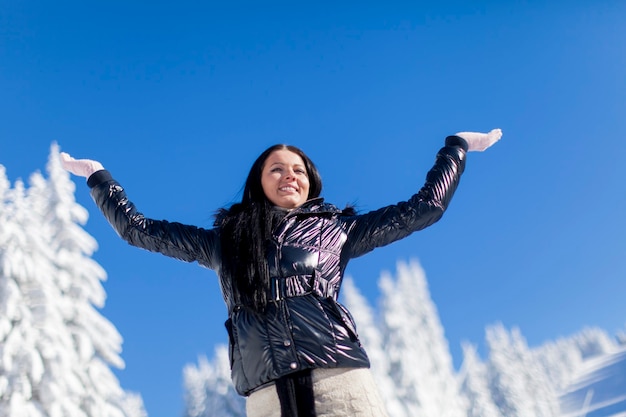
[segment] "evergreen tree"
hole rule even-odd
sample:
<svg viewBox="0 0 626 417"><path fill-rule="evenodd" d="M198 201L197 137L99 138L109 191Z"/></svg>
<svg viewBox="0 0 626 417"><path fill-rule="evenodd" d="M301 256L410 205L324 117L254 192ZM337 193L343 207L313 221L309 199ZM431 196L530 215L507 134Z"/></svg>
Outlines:
<svg viewBox="0 0 626 417"><path fill-rule="evenodd" d="M625 346L626 344L626 332L625 330L621 330L617 332L616 337L617 342L619 346Z"/></svg>
<svg viewBox="0 0 626 417"><path fill-rule="evenodd" d="M237 394L231 380L227 347L223 345L218 345L215 350L215 357L210 363L205 356L200 357L198 365L187 365L184 369L185 401L185 417L245 417L245 399Z"/></svg>
<svg viewBox="0 0 626 417"><path fill-rule="evenodd" d="M605 330L595 327L586 327L571 337L581 353L583 360L593 357L601 355L614 353L618 348L617 341L611 338Z"/></svg>
<svg viewBox="0 0 626 417"><path fill-rule="evenodd" d="M558 399L553 387L545 374L541 365L535 362L525 340L518 329L514 328L511 332L507 331L502 324L498 324L487 329L487 343L489 347L489 367L492 396L501 413L508 417L553 417L559 414Z"/></svg>
<svg viewBox="0 0 626 417"><path fill-rule="evenodd" d="M430 297L424 272L415 260L408 264L398 262L398 276L395 282L388 273L382 274L380 281L382 293L382 322L385 343L384 348L388 355L390 366L390 375L394 381L398 398L405 408L405 414L409 416L425 416L460 417L466 415L466 403L459 393L459 383L453 369L450 351L435 306Z"/></svg>
<svg viewBox="0 0 626 417"><path fill-rule="evenodd" d="M461 387L462 394L468 399L468 406L467 417L504 417L499 411L492 399L489 387L489 383L486 365L482 362L477 353L475 346L465 342L462 346L463 352L463 363L460 371Z"/></svg>
<svg viewBox="0 0 626 417"><path fill-rule="evenodd" d="M410 417L405 414L405 409L397 397L394 383L390 376L390 365L388 360L388 356L383 347L383 341L380 327L376 322L373 311L365 298L359 291L350 277L346 277L343 282L342 287L342 295L346 305L356 321L360 339L371 361L371 370L375 379L389 415L396 417Z"/></svg>
<svg viewBox="0 0 626 417"><path fill-rule="evenodd" d="M37 229L29 224L23 224L27 218L28 209L23 182L18 179L13 189L5 189L4 207L2 209L2 233L0 251L0 313L0 415L11 416L46 416L45 412L38 400L30 401L39 396L38 387L42 380L44 364L40 354L34 349L40 325L31 307L36 307L41 297L36 286L38 271L30 253L30 246L38 237L32 233Z"/></svg>
<svg viewBox="0 0 626 417"><path fill-rule="evenodd" d="M571 381L582 365L583 361L583 355L574 337L561 338L545 343L532 351L533 358L542 368L550 383L556 392L560 393L567 388Z"/></svg>
<svg viewBox="0 0 626 417"><path fill-rule="evenodd" d="M80 227L87 219L87 211L74 201L74 185L60 165L57 146L53 144L47 168L50 177L47 182L39 172L31 175L28 195L19 180L4 203L3 212L9 226L4 228L0 252L1 308L10 324L0 320L0 415L20 416L81 417L137 417L146 415L140 397L123 391L109 366L123 367L123 362L119 356L121 349L121 338L114 326L98 313L95 307L102 307L105 297L101 282L106 276L103 269L91 258L97 242Z"/></svg>
<svg viewBox="0 0 626 417"><path fill-rule="evenodd" d="M10 218L8 211L10 190L10 184L6 176L6 171L4 166L0 165L0 225L3 225L0 228L0 341L3 341L10 330L12 322L8 310L10 307L8 303L9 299L10 286L12 282L3 272L3 266L6 262L5 250L9 245L10 236L13 228L13 224L9 222ZM0 381L0 390L3 384ZM1 365L1 355L0 357L0 367ZM2 373L0 373L0 378L2 378Z"/></svg>

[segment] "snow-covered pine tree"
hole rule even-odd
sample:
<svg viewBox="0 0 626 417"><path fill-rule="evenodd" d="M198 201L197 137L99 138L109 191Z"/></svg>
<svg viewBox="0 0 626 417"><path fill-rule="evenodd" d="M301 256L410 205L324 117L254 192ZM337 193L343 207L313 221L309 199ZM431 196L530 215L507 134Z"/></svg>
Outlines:
<svg viewBox="0 0 626 417"><path fill-rule="evenodd" d="M538 347L531 352L535 362L542 366L544 373L557 394L562 392L569 384L574 376L581 367L583 360L583 355L574 337L560 338L553 341L549 341Z"/></svg>
<svg viewBox="0 0 626 417"><path fill-rule="evenodd" d="M74 200L75 185L70 179L69 173L60 166L58 145L52 144L47 170L49 175L49 198L48 215L52 222L52 238L49 245L55 250L56 268L55 280L64 298L70 302L62 309L65 326L71 336L74 349L78 355L79 364L72 369L82 382L86 396L82 406L90 417L100 416L105 417L118 415L129 417L138 417L146 415L140 395L123 391L110 366L124 368L124 363L120 356L122 339L116 328L96 309L104 306L106 295L101 282L106 279L106 273L91 257L97 246L97 242L80 226L87 221L88 212Z"/></svg>
<svg viewBox="0 0 626 417"><path fill-rule="evenodd" d="M503 415L509 417L553 417L559 414L558 398L553 387L544 372L542 365L535 361L519 329L515 328L509 332L501 323L487 328L486 338L489 349L489 355L488 366L490 377L492 397Z"/></svg>
<svg viewBox="0 0 626 417"><path fill-rule="evenodd" d="M388 355L390 366L390 375L394 381L398 398L405 408L405 414L413 417L428 416L461 417L466 415L467 403L460 394L459 383L454 371L450 352L436 308L430 297L424 272L418 262L414 260L409 263L397 262L397 281L387 273L381 274L380 285L382 293L381 311L384 340L384 348Z"/></svg>
<svg viewBox="0 0 626 417"><path fill-rule="evenodd" d="M616 340L611 337L605 330L595 327L586 327L572 336L573 343L575 343L580 350L583 360L596 356L613 353L619 348Z"/></svg>
<svg viewBox="0 0 626 417"><path fill-rule="evenodd" d="M38 333L38 324L31 308L36 306L41 297L36 285L39 269L34 262L40 261L39 256L31 256L30 249L33 239L37 239L36 225L25 223L29 207L25 195L25 187L21 180L17 180L13 189L5 189L2 210L2 230L0 240L0 396L0 416L46 416L45 412L39 403L30 399L38 395L38 389L43 373L43 362L39 353L34 349ZM45 273L47 264L40 269Z"/></svg>
<svg viewBox="0 0 626 417"><path fill-rule="evenodd" d="M4 254L4 250L8 245L10 233L13 226L9 221L9 216L7 212L9 195L10 184L6 175L6 171L4 166L0 164L0 225L3 225L0 228L0 341L4 340L11 327L11 320L7 313L8 304L4 301L9 297L9 286L11 281L3 274L2 264L5 260ZM3 383L0 382L0 390ZM1 365L1 355L0 357L0 367ZM2 376L0 372L0 380Z"/></svg>
<svg viewBox="0 0 626 417"><path fill-rule="evenodd" d="M228 352L228 348L223 345L217 345L215 351L215 356L212 362L208 361L206 357L201 356L197 366L189 364L184 369L185 403L185 417L245 417L245 399L237 394L231 380Z"/></svg>
<svg viewBox="0 0 626 417"><path fill-rule="evenodd" d="M463 357L463 361L460 372L461 386L461 392L468 401L467 417L505 417L499 411L492 399L487 372L487 368L478 355L477 351L475 346L469 343L462 343Z"/></svg>
<svg viewBox="0 0 626 417"><path fill-rule="evenodd" d="M114 326L94 308L103 306L105 295L101 282L106 276L103 269L90 257L96 248L96 241L79 226L87 220L87 211L74 201L74 185L59 163L58 147L53 144L47 168L50 178L47 182L38 172L30 177L31 186L25 198L23 185L18 181L3 210L8 216L9 236L4 236L0 249L1 309L9 314L10 325L0 341L0 415L62 417L135 417L146 416L140 396L122 391L109 366L123 367L123 362L119 356L121 349L121 338Z"/></svg>
<svg viewBox="0 0 626 417"><path fill-rule="evenodd" d="M379 325L376 321L373 310L365 298L359 291L351 277L346 277L343 282L342 287L342 296L345 301L346 305L356 321L359 337L370 359L372 372L386 407L387 412L390 416L397 417L411 417L405 414L405 409L396 395L396 390L393 381L390 376L390 368L387 355L383 347L383 340Z"/></svg>

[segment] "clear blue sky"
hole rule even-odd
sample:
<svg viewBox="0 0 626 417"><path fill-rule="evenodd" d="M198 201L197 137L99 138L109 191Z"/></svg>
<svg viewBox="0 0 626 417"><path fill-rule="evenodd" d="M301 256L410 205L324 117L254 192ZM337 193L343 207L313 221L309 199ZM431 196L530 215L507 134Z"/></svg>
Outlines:
<svg viewBox="0 0 626 417"><path fill-rule="evenodd" d="M269 145L282 141L300 146L316 161L325 182L323 196L339 206L354 202L363 212L407 198L420 187L446 135L462 130L504 129L504 139L486 152L469 154L466 173L448 212L436 226L352 262L347 271L372 302L379 295L376 282L381 270L395 270L396 259L418 258L423 265L458 367L461 340L476 342L484 355L484 326L500 321L509 327L519 326L531 345L580 330L584 326L599 326L613 333L626 323L626 289L624 156L626 152L626 4L622 1L571 1L381 2L266 2L137 2L6 1L0 6L0 159L12 182L44 167L52 140L73 156L99 159L124 186L145 215L210 227L214 210L236 200L252 160ZM123 334L126 369L117 373L123 388L141 393L151 417L177 416L183 410L182 367L205 354L212 358L214 345L227 341L223 325L226 315L214 272L132 248L117 238L92 204L85 183L76 177L78 201L92 214L85 229L101 243L95 258L108 271L106 315Z"/></svg>

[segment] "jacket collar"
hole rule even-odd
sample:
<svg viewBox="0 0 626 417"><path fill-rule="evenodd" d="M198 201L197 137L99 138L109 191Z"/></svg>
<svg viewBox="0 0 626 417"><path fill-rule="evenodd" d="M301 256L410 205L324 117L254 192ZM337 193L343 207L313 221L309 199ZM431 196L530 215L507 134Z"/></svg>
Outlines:
<svg viewBox="0 0 626 417"><path fill-rule="evenodd" d="M330 214L341 213L340 209L333 205L328 203L325 203L323 197L319 197L308 200L302 205L294 209L289 211L286 217L289 217L302 214L323 214L325 213Z"/></svg>

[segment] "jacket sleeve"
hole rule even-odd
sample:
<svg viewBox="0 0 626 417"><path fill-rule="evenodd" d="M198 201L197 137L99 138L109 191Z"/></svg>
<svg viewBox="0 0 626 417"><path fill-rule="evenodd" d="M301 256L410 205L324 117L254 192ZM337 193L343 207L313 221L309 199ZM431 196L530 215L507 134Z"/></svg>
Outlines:
<svg viewBox="0 0 626 417"><path fill-rule="evenodd" d="M407 201L388 206L368 213L345 218L345 225L347 232L347 238L343 250L343 257L354 258L360 256L378 247L384 246L403 238L416 231L426 228L439 220L447 208L459 182L460 177L464 170L467 145L464 139L456 136L448 136L445 145L437 154L435 164L428 173L423 187Z"/></svg>
<svg viewBox="0 0 626 417"><path fill-rule="evenodd" d="M208 268L217 269L219 264L219 251L220 243L219 234L216 229L205 229L174 222L160 221L147 218L137 210L134 204L130 201L121 185L113 179L108 171L102 170L96 172L89 177L88 184L91 189L91 195L97 205L119 236L134 246L188 262L196 261Z"/></svg>

